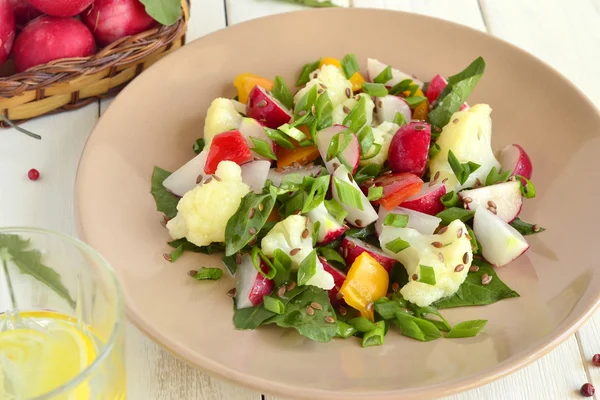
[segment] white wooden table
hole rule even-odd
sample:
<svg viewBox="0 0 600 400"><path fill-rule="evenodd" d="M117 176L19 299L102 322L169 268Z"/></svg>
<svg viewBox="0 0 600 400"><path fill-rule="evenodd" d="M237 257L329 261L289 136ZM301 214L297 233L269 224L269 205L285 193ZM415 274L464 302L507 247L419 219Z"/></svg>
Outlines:
<svg viewBox="0 0 600 400"><path fill-rule="evenodd" d="M600 107L600 0L348 0L353 7L372 7L406 11L433 16L466 25L501 38L523 48L549 63L573 81ZM12 130L0 131L0 226L38 226L74 234L73 191L76 169L84 144L99 116L107 105L106 101L75 111L42 118L25 124L25 128L43 135L43 141L36 141ZM447 399L461 400L490 399L580 399L578 390L583 383L590 381L600 389L600 368L592 366L591 359L596 352L600 353L600 312L576 334L548 355L526 368L491 384ZM128 391L130 400L199 399L260 400L261 394L211 377L186 365L153 343L130 324L127 328L127 359ZM194 0L188 36L191 40L227 26L262 16L301 9L302 6L266 0ZM41 173L41 180L34 182L27 180L27 170L37 168ZM526 96L522 93L514 93L515 101L523 100L526 108Z"/></svg>

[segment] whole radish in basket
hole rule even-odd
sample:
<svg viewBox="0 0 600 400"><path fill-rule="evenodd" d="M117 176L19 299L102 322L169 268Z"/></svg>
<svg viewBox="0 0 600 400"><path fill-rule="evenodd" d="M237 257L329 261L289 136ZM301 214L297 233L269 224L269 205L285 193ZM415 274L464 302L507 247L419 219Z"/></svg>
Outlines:
<svg viewBox="0 0 600 400"><path fill-rule="evenodd" d="M26 0L9 0L10 3L14 12L16 24L19 29L26 25L30 21L39 16L43 14L34 7Z"/></svg>
<svg viewBox="0 0 600 400"><path fill-rule="evenodd" d="M19 35L15 43L13 55L17 72L21 72L37 65L43 64L57 59L77 57L85 57L93 55L96 49L94 37L86 26L76 19L45 16L41 16L28 24Z"/></svg>
<svg viewBox="0 0 600 400"><path fill-rule="evenodd" d="M80 13L93 3L94 0L26 0L38 10L48 15L58 17L70 17L75 16Z"/></svg>
<svg viewBox="0 0 600 400"><path fill-rule="evenodd" d="M81 15L81 19L90 29L99 43L105 45L109 44L123 37L138 34L148 29L156 23L154 19L146 13L144 5L137 0L96 0L89 9L85 10Z"/></svg>
<svg viewBox="0 0 600 400"><path fill-rule="evenodd" d="M15 18L9 0L0 0L0 64L2 64L9 56L13 46L15 35Z"/></svg>

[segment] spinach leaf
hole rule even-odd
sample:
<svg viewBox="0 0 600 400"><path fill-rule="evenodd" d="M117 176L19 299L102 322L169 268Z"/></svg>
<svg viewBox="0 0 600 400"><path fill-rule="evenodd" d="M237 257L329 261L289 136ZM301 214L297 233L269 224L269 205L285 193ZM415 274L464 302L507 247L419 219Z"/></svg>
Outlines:
<svg viewBox="0 0 600 400"><path fill-rule="evenodd" d="M232 255L243 248L254 238L264 225L274 206L276 201L277 191L273 186L269 186L269 193L258 194L251 192L244 196L237 211L228 221L225 230L225 243L226 247L225 252L227 256ZM252 215L251 219L248 215Z"/></svg>
<svg viewBox="0 0 600 400"><path fill-rule="evenodd" d="M271 92L274 97L283 105L287 108L291 109L293 105L293 97L289 89L284 80L281 76L276 76L273 88Z"/></svg>
<svg viewBox="0 0 600 400"><path fill-rule="evenodd" d="M396 317L394 321L397 327L399 328L402 335L426 342L437 339L441 337L441 333L437 326L430 321L423 319L401 312L396 314Z"/></svg>
<svg viewBox="0 0 600 400"><path fill-rule="evenodd" d="M329 262L339 263L340 264L345 267L346 265L346 261L338 251L332 248L326 247L321 247L318 249L318 253L322 256Z"/></svg>
<svg viewBox="0 0 600 400"><path fill-rule="evenodd" d="M348 236L364 240L375 234L374 223L363 228L351 228L346 231L346 236Z"/></svg>
<svg viewBox="0 0 600 400"><path fill-rule="evenodd" d="M205 147L205 139L203 138L198 138L193 145L193 150L195 154L199 154Z"/></svg>
<svg viewBox="0 0 600 400"><path fill-rule="evenodd" d="M236 274L237 268L236 255L232 255L230 256L223 256L222 261L222 262L228 270L232 276Z"/></svg>
<svg viewBox="0 0 600 400"><path fill-rule="evenodd" d="M162 212L166 217L171 218L175 217L177 214L177 205L179 201L178 197L168 191L163 185L164 180L171 175L171 173L156 166L155 165L151 181L151 193L155 200L157 211Z"/></svg>
<svg viewBox="0 0 600 400"><path fill-rule="evenodd" d="M239 309L234 308L234 313L233 320L235 328L243 330L250 329L256 329L267 320L276 314L270 311L266 310L262 304L261 305L254 307Z"/></svg>
<svg viewBox="0 0 600 400"><path fill-rule="evenodd" d="M477 336L478 333L484 328L488 321L486 320L471 320L462 322L454 326L448 333L446 337L449 338L464 338Z"/></svg>
<svg viewBox="0 0 600 400"><path fill-rule="evenodd" d="M224 252L225 248L224 244L219 242L212 243L206 246L198 246L190 242L185 238L178 239L168 242L168 245L174 248L182 247L184 251L189 251L198 253L209 254L213 254L219 252Z"/></svg>
<svg viewBox="0 0 600 400"><path fill-rule="evenodd" d="M466 222L472 218L473 218L475 212L474 211L457 207L451 207L435 215L442 220L441 224L445 225L449 225L453 220L459 219L464 222Z"/></svg>
<svg viewBox="0 0 600 400"><path fill-rule="evenodd" d="M509 224L523 235L531 235L543 232L546 229L536 224L531 224L524 221L517 217Z"/></svg>
<svg viewBox="0 0 600 400"><path fill-rule="evenodd" d="M439 309L492 304L503 299L516 297L520 297L518 293L511 289L503 282L499 278L490 264L478 259L474 259L472 264L477 266L480 270L473 272L469 272L465 281L461 285L456 293L449 297L440 300L432 305ZM481 278L484 273L493 278L488 285L481 285Z"/></svg>

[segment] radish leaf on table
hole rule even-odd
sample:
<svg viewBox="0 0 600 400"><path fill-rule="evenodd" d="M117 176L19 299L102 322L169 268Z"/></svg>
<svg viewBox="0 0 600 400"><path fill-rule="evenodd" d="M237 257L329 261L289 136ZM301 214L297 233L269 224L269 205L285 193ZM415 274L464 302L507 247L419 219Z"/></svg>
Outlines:
<svg viewBox="0 0 600 400"><path fill-rule="evenodd" d="M163 185L164 180L169 177L172 173L155 166L151 181L151 193L155 200L157 211L162 212L166 217L171 218L175 217L177 214L177 205L179 201L178 197L168 191Z"/></svg>
<svg viewBox="0 0 600 400"><path fill-rule="evenodd" d="M181 1L177 0L140 0L141 3L144 4L146 12L154 19L161 24L169 26L172 25L178 21L182 13L181 6Z"/></svg>

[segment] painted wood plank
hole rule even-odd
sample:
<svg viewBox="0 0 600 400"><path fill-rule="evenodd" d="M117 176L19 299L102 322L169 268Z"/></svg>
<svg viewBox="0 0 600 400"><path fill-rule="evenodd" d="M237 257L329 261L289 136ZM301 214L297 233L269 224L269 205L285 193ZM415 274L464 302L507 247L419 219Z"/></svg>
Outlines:
<svg viewBox="0 0 600 400"><path fill-rule="evenodd" d="M298 4L290 3L285 1L265 0L225 0L227 7L227 14L228 24L230 25L265 16L278 14L282 13L302 10L306 10L308 7ZM342 6L347 6L351 0L334 0L334 4Z"/></svg>

